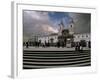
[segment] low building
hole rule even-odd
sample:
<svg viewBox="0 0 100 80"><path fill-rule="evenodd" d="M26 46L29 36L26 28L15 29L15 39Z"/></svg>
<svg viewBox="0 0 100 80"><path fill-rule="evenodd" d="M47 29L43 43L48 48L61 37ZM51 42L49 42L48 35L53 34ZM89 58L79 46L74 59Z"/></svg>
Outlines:
<svg viewBox="0 0 100 80"><path fill-rule="evenodd" d="M68 26L69 27L65 27L62 21L60 25L59 23L60 28L58 33L53 33L48 35L40 36L38 37L38 41L40 41L40 42L45 44L46 42L49 43L54 43L54 44L58 42L59 42L59 45L66 47L70 47L75 46L75 43L80 43L80 41L83 45L84 43L84 47L88 47L88 43L89 45L91 41L89 40L91 40L90 33L75 33L74 30L74 22L75 21L71 20Z"/></svg>
<svg viewBox="0 0 100 80"><path fill-rule="evenodd" d="M53 33L53 34L41 36L38 37L38 41L41 41L41 43L50 42L50 44L53 40L53 44L54 43L58 41L58 34L57 33Z"/></svg>
<svg viewBox="0 0 100 80"><path fill-rule="evenodd" d="M81 34L77 33L75 34L74 32L73 37L74 35L73 40L74 44L75 43L83 41L85 42L87 47L88 47L88 43L92 40L91 39L90 33L79 33ZM47 42L48 44L48 42L51 43L57 43L58 41L58 36L60 36L56 33L48 35L46 35L38 37L38 41L42 41L40 42L43 43ZM69 45L68 43L72 43L70 42L70 38L67 38L67 43Z"/></svg>
<svg viewBox="0 0 100 80"><path fill-rule="evenodd" d="M74 46L78 44L76 43L80 43L85 47L91 46L90 45L91 41L91 37L90 33L75 33L74 30L74 23L73 18L69 23L68 27L65 27L62 21L59 25L60 27L60 28L58 33L52 33L48 35L47 34L43 35L37 36L37 38L35 37L36 40L34 40L40 44L38 45L42 44L43 45L47 44L51 46L56 46L54 45L58 46L59 45L63 47L74 47Z"/></svg>

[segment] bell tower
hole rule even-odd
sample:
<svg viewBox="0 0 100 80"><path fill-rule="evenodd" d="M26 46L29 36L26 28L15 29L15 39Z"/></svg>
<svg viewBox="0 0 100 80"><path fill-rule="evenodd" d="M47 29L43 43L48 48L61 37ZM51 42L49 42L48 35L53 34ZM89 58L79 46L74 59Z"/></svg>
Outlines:
<svg viewBox="0 0 100 80"><path fill-rule="evenodd" d="M64 29L64 25L62 21L59 25L59 30L58 35L62 35L62 30Z"/></svg>
<svg viewBox="0 0 100 80"><path fill-rule="evenodd" d="M69 23L68 30L69 28L69 34L74 34L74 22L72 18Z"/></svg>

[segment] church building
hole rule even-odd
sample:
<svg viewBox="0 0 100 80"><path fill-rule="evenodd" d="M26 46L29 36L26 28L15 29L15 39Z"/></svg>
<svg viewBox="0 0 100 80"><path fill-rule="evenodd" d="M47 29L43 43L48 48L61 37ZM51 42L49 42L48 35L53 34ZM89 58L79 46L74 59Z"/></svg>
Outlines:
<svg viewBox="0 0 100 80"><path fill-rule="evenodd" d="M90 33L74 33L74 23L73 19L68 23L70 24L66 27L65 28L63 22L62 22L59 24L60 28L58 33L54 33L47 35L38 36L38 42L41 42L42 44L49 43L53 45L57 44L59 41L59 45L66 47L73 47L75 43L82 42L83 42L84 46L87 47L89 46L87 45L89 45L91 41L90 42L91 36L90 38Z"/></svg>

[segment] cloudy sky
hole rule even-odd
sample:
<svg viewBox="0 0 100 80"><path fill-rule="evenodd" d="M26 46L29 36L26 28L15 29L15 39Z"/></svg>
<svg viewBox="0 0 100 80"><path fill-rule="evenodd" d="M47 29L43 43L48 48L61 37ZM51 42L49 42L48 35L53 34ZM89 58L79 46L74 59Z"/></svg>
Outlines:
<svg viewBox="0 0 100 80"><path fill-rule="evenodd" d="M58 32L60 28L59 24L62 22L63 22L65 28L67 28L71 20L75 21L74 22L74 27L75 27L74 29L75 33L86 33L90 32L90 26L91 22L90 21L91 15L86 13L79 13L63 12L52 12L40 11L24 10L23 11L23 32L24 36L28 36L29 37L33 35L39 35L52 33L56 33Z"/></svg>

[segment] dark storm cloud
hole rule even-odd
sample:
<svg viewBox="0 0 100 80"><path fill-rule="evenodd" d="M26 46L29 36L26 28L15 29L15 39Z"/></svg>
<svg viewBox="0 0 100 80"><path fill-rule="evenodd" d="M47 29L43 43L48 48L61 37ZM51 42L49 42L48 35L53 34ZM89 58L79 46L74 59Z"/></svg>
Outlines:
<svg viewBox="0 0 100 80"><path fill-rule="evenodd" d="M27 10L23 11L23 31L24 37L32 37L32 35L34 35L41 34L39 35L45 34L58 32L59 28L58 24L59 24L63 17L63 19L65 19L64 23L66 23L65 26L68 26L68 21L71 19L73 19L74 23L74 29L75 33L88 33L90 32L91 20L90 22L91 15L86 13L69 13L65 12L67 13L63 13L58 14L57 12L49 12L33 11L27 11L29 10L25 11ZM62 15L64 14L64 16Z"/></svg>
<svg viewBox="0 0 100 80"><path fill-rule="evenodd" d="M70 16L73 18L74 22L74 29L75 33L90 33L91 27L91 14L83 13L69 13L69 17Z"/></svg>

